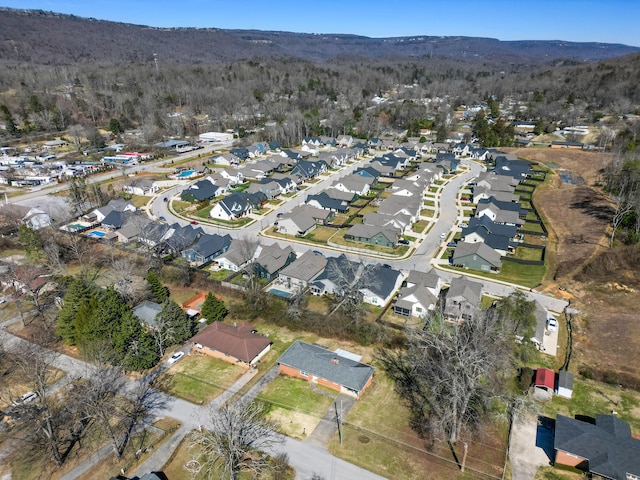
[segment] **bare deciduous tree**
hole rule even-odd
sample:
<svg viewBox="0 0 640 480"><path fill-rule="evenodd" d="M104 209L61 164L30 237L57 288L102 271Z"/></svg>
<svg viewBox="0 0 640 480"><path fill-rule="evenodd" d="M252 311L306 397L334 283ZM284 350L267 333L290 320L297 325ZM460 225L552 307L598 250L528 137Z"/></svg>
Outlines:
<svg viewBox="0 0 640 480"><path fill-rule="evenodd" d="M206 423L209 428L194 432L191 441L191 447L194 455L188 465L191 471L202 474L207 478L212 479L225 478L234 480L240 471L250 471L255 475L267 466L267 458L263 452L273 447L282 441L274 432L274 425L264 418L262 408L259 404L254 403L246 404L241 402L227 405L218 410L211 407Z"/></svg>
<svg viewBox="0 0 640 480"><path fill-rule="evenodd" d="M504 372L509 371L508 367L513 351L499 334L499 328L488 317L479 315L474 319L457 324L443 324L438 330L414 331L408 336L408 349L398 354L382 352L384 364L394 380L401 395L408 400L413 416L413 427L428 439L435 439L442 435L452 444L459 440L462 434L474 430L479 424L493 399L500 396Z"/></svg>

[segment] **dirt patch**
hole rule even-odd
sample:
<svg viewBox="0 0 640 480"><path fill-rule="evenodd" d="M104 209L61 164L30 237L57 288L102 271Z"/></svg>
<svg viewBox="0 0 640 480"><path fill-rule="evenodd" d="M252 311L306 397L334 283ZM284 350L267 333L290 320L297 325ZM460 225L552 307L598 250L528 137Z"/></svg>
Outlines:
<svg viewBox="0 0 640 480"><path fill-rule="evenodd" d="M612 213L611 206L597 185L601 171L611 158L610 154L573 150L537 149L504 149L523 158L546 165L553 170L553 179L537 190L534 197L534 204L550 228L550 242L556 270L555 276L546 280L545 289L549 293L565 296L579 312L574 323L574 345L570 368L577 372L582 364L605 372L609 371L637 377L640 370L640 337L637 326L640 297L637 293L640 282L637 265L637 252L631 247L619 247L611 252L608 247L608 229ZM584 185L568 184L560 179L561 169L584 179Z"/></svg>
<svg viewBox="0 0 640 480"><path fill-rule="evenodd" d="M277 408L268 413L268 419L280 426L280 431L291 437L303 440L313 431L318 423L318 419L310 415L299 412Z"/></svg>

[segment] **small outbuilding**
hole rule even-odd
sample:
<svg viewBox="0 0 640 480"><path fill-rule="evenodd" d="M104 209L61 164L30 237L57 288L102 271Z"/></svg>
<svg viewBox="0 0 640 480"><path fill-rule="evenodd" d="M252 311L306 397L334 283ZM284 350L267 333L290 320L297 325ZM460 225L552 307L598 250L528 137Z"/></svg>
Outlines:
<svg viewBox="0 0 640 480"><path fill-rule="evenodd" d="M557 383L556 394L562 397L567 398L571 398L573 389L574 381L574 375L571 373L563 370L558 373L557 378Z"/></svg>

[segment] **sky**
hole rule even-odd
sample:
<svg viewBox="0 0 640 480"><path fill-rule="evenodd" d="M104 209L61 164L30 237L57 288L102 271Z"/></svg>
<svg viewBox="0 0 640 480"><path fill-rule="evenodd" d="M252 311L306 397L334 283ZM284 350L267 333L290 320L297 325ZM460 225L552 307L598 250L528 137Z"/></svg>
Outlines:
<svg viewBox="0 0 640 480"><path fill-rule="evenodd" d="M36 9L112 21L159 27L181 27L270 30L309 33L338 33L362 35L372 37L416 36L455 36L488 37L503 40L558 40L584 42L618 43L640 47L640 0L486 0L322 0L311 2L300 0L9 0L0 0L0 6L24 9Z"/></svg>

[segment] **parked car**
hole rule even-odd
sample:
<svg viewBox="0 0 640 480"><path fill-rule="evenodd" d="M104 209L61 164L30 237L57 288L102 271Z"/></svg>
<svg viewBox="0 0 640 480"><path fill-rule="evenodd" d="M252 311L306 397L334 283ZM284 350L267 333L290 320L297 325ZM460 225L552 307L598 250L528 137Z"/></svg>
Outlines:
<svg viewBox="0 0 640 480"><path fill-rule="evenodd" d="M557 325L558 327L557 320L554 318L551 318L547 319L547 329L549 332L553 332L557 330Z"/></svg>
<svg viewBox="0 0 640 480"><path fill-rule="evenodd" d="M184 352L182 351L177 351L171 356L167 362L169 364L173 364L180 360L184 355Z"/></svg>
<svg viewBox="0 0 640 480"><path fill-rule="evenodd" d="M451 247L452 248L457 246L457 243L455 242L448 242L447 245L447 247Z"/></svg>
<svg viewBox="0 0 640 480"><path fill-rule="evenodd" d="M468 227L468 223L462 222L464 223L461 223L459 224L460 228L466 228Z"/></svg>
<svg viewBox="0 0 640 480"><path fill-rule="evenodd" d="M18 406L23 404L27 404L37 400L38 396L37 392L31 391L30 391L21 396L20 398L13 402L13 406Z"/></svg>
<svg viewBox="0 0 640 480"><path fill-rule="evenodd" d="M165 196L163 199L164 202L167 202L168 200L167 196L166 198Z"/></svg>
<svg viewBox="0 0 640 480"><path fill-rule="evenodd" d="M192 226L193 225L198 225L199 223L200 222L194 220L190 222Z"/></svg>
<svg viewBox="0 0 640 480"><path fill-rule="evenodd" d="M411 243L408 240L404 239L399 239L398 242L399 244L408 245Z"/></svg>
<svg viewBox="0 0 640 480"><path fill-rule="evenodd" d="M440 236L441 239L445 239L447 235L446 231L444 234L443 232Z"/></svg>
<svg viewBox="0 0 640 480"><path fill-rule="evenodd" d="M160 216L159 219L160 220L166 222L166 218L164 216Z"/></svg>

